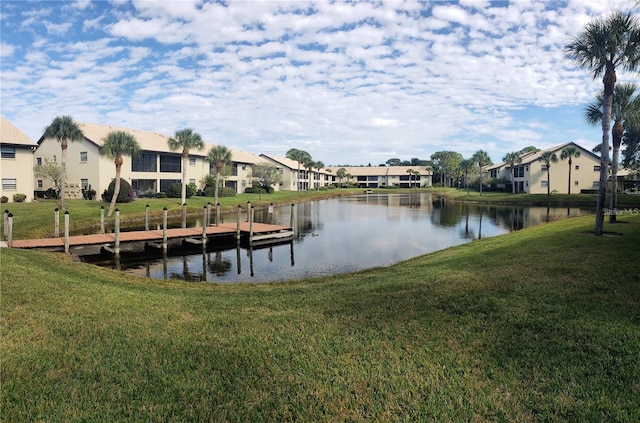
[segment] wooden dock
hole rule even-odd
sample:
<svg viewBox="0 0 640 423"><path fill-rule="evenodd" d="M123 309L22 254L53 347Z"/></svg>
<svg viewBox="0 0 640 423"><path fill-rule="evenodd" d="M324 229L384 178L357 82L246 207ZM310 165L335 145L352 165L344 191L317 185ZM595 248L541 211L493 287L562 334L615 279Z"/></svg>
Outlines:
<svg viewBox="0 0 640 423"><path fill-rule="evenodd" d="M272 242L279 242L293 238L293 231L291 227L252 222L223 223L216 226L185 228L176 228L166 229L166 241L180 242L202 243L203 235L208 239L223 236L229 237L238 236L247 240L250 245L261 245ZM68 236L68 248L77 248L93 246L101 246L110 251L116 242L116 233L105 233L103 234L96 234L73 236ZM165 240L165 231L161 230L135 231L124 231L119 233L119 245L131 243L144 243L150 245L157 246ZM65 251L65 237L58 238L49 238L18 240L12 240L10 248L60 250Z"/></svg>

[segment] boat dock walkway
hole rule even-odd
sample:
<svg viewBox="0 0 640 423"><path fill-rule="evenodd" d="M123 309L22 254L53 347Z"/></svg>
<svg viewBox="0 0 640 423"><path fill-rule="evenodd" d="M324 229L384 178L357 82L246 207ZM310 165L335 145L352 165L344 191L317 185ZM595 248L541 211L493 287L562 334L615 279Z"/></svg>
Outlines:
<svg viewBox="0 0 640 423"><path fill-rule="evenodd" d="M163 230L123 231L119 233L119 243L147 243L153 245L169 240L196 243L202 243L203 237L210 238L218 236L241 236L248 237L250 245L264 244L271 242L279 242L293 238L293 231L291 227L253 222L239 222L235 223L222 223L218 225L210 225L205 228L200 227L186 228L174 228ZM72 236L68 236L68 247L83 247L103 245L110 250L116 242L116 233L104 233L102 234L95 234ZM10 248L62 250L66 249L64 236L56 238L48 238L17 240L12 240Z"/></svg>

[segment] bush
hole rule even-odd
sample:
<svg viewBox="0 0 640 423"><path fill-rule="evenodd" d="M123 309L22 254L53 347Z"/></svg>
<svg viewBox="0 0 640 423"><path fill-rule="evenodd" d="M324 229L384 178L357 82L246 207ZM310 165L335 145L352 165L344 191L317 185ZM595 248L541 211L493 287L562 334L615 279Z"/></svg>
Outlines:
<svg viewBox="0 0 640 423"><path fill-rule="evenodd" d="M172 183L169 187L166 193L167 197L172 198L181 198L182 183ZM191 197L197 192L197 187L193 184L188 184L186 187L186 199Z"/></svg>
<svg viewBox="0 0 640 423"><path fill-rule="evenodd" d="M128 203L134 200L134 191L132 186L124 179L120 178L120 190L118 196L116 200L117 203ZM102 195L102 200L105 202L111 202L115 186L115 177L109 185L107 190L104 191Z"/></svg>
<svg viewBox="0 0 640 423"><path fill-rule="evenodd" d="M156 193L155 197L158 198L167 198L167 194L164 192L159 192L157 193Z"/></svg>
<svg viewBox="0 0 640 423"><path fill-rule="evenodd" d="M13 195L13 201L16 202L23 202L25 201L27 196L24 194L18 193Z"/></svg>
<svg viewBox="0 0 640 423"><path fill-rule="evenodd" d="M0 197L0 203L8 203L9 199L7 196L4 196Z"/></svg>
<svg viewBox="0 0 640 423"><path fill-rule="evenodd" d="M223 187L218 189L218 196L221 197L234 197L236 194L235 190L231 188L227 187ZM208 197L214 197L215 195L215 188L213 187L207 187L204 195Z"/></svg>
<svg viewBox="0 0 640 423"><path fill-rule="evenodd" d="M91 185L87 185L89 186L85 189L84 187L82 190L83 198L87 200L94 200L96 195L96 191L91 188Z"/></svg>

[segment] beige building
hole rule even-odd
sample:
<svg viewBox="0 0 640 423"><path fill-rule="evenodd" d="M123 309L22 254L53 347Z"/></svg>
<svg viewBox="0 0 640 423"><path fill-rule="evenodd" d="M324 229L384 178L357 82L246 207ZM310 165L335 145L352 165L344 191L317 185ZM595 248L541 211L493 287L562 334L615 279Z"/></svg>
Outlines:
<svg viewBox="0 0 640 423"><path fill-rule="evenodd" d="M329 169L308 168L294 160L284 157L261 154L260 156L269 163L276 166L279 170L282 178L279 189L284 190L295 191L299 190L302 191L324 187L331 185L334 179Z"/></svg>
<svg viewBox="0 0 640 423"><path fill-rule="evenodd" d="M111 131L124 131L134 136L142 152L135 158L124 156L120 176L131 184L137 196L153 196L158 192L166 192L171 184L182 182L182 151L170 151L168 144L169 136L155 132L82 122L77 122L85 137L85 139L68 143L67 156L67 198L82 198L82 189L90 187L95 190L98 200L115 176L115 165L113 160L100 155L99 150L104 140ZM233 164L231 174L224 177L225 185L234 189L240 194L246 187L251 185L251 165L264 161L255 154L231 149ZM199 188L203 188L203 180L213 166L205 157L213 145L205 143L205 147L201 151L195 150L190 151L187 167L187 183L193 183ZM45 158L58 161L61 153L60 144L56 139L42 137L39 141L34 154L34 164L42 163ZM50 187L50 181L36 180L37 190L45 190ZM211 172L215 174L215 167Z"/></svg>
<svg viewBox="0 0 640 423"><path fill-rule="evenodd" d="M564 194L568 193L570 184L572 194L577 194L584 190L597 190L599 183L600 159L597 155L573 142L569 142L542 151L526 153L521 156L522 161L514 167L513 172L507 163L500 163L483 168L484 178L502 179L514 182L516 192L523 192L533 194L547 194L547 169L544 163L539 160L542 154L547 151L554 153L559 161L550 163L549 171L550 191ZM569 180L569 161L560 159L562 150L569 146L577 147L581 156L572 158L571 173L571 180Z"/></svg>
<svg viewBox="0 0 640 423"><path fill-rule="evenodd" d="M432 185L432 172L430 168L423 166L378 166L346 167L332 167L329 169L334 178L335 182L339 184L354 184L362 188L373 188L396 187L400 188L421 187L427 187ZM346 170L347 177L342 180L338 177L338 171L342 168Z"/></svg>
<svg viewBox="0 0 640 423"><path fill-rule="evenodd" d="M13 202L13 198L15 194L22 194L26 195L25 201L32 201L34 191L33 160L33 150L37 147L36 143L16 127L2 115L0 125L0 135L1 153L0 170L2 181L2 185L0 192L0 197L7 197L9 202Z"/></svg>

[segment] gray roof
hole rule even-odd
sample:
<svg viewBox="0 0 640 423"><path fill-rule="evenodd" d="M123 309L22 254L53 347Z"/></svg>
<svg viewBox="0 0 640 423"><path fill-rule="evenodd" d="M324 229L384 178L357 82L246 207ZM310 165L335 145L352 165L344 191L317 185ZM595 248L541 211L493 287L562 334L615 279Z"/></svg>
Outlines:
<svg viewBox="0 0 640 423"><path fill-rule="evenodd" d="M2 144L21 145L19 146L37 147L36 143L32 140L24 133L20 130L7 119L3 116L1 116L0 123L0 141Z"/></svg>

